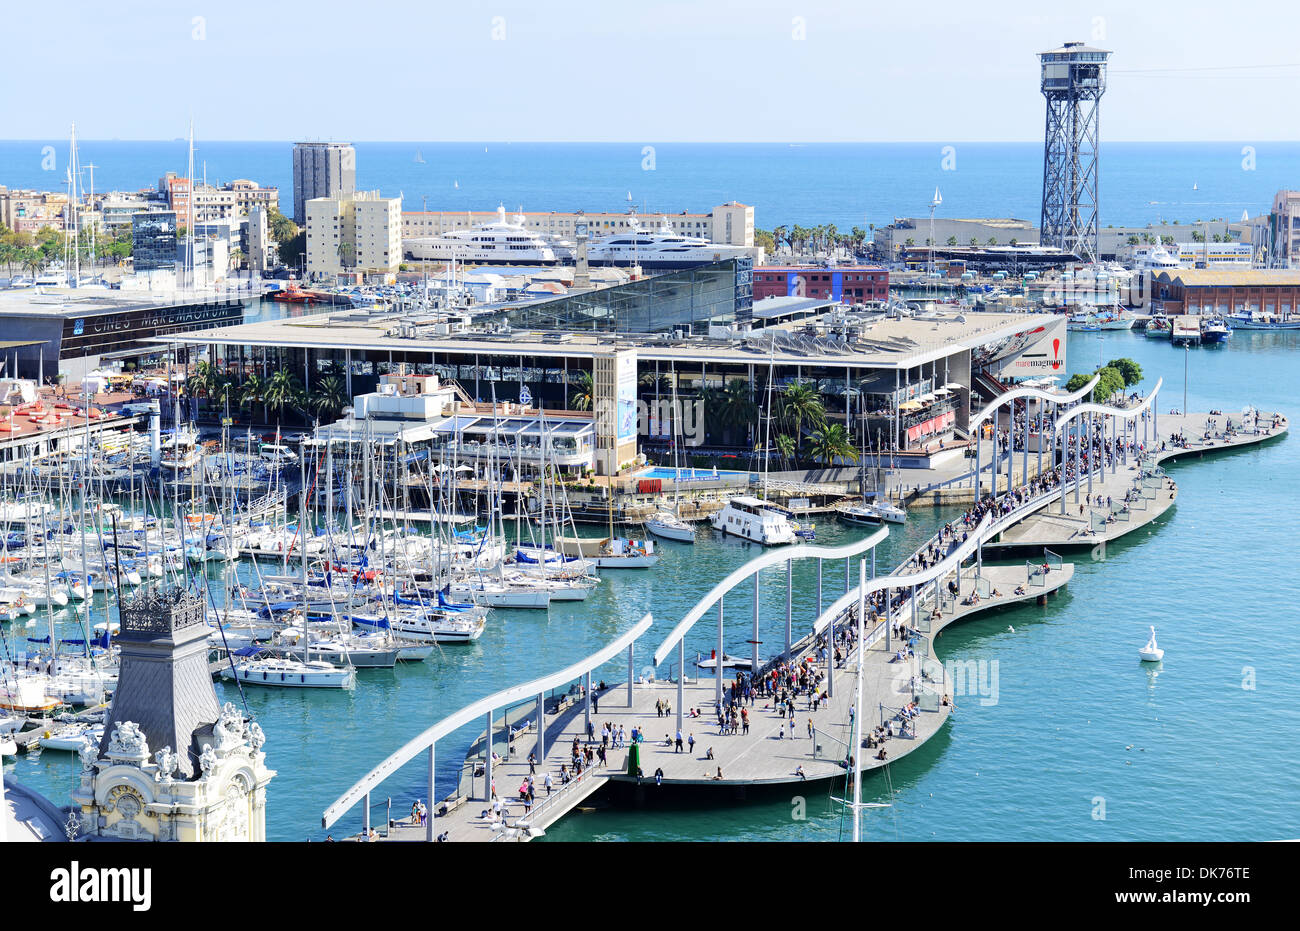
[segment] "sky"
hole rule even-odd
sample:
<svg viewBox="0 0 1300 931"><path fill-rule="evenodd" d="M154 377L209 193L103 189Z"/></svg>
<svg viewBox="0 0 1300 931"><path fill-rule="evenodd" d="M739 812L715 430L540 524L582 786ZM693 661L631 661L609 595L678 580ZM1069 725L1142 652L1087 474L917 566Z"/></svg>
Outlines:
<svg viewBox="0 0 1300 931"><path fill-rule="evenodd" d="M1200 0L1111 2L988 0L889 2L798 0L533 0L529 2L350 0L73 0L69 3L16 2L5 5L6 91L0 94L0 133L4 139L62 138L73 121L82 139L170 139L185 136L190 117L202 137L225 140L751 142L1033 141L1042 139L1044 113L1036 54L1074 39L1114 51L1102 113L1102 136L1109 141L1256 141L1297 139L1292 115L1300 86L1300 4L1261 0L1248 4Z"/></svg>

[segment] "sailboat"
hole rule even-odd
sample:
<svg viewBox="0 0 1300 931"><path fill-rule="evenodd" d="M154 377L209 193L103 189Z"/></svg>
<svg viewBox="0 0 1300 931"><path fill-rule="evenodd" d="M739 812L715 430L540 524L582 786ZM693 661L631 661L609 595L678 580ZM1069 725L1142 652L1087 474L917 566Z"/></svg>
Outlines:
<svg viewBox="0 0 1300 931"><path fill-rule="evenodd" d="M418 148L413 160L417 164L424 164L426 160L424 158L421 151Z"/></svg>
<svg viewBox="0 0 1300 931"><path fill-rule="evenodd" d="M694 544L695 540L695 531L693 526L681 519L679 509L679 491L680 475L679 452L679 411L676 392L676 382L674 377L672 413L672 444L675 474L673 492L673 505L671 510L661 509L651 518L645 522L646 530L657 536L675 541Z"/></svg>

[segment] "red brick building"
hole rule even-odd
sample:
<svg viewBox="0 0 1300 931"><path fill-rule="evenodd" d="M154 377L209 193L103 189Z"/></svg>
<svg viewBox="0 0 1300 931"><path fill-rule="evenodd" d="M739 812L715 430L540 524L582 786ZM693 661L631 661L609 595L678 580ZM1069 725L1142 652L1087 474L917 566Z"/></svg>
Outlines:
<svg viewBox="0 0 1300 931"><path fill-rule="evenodd" d="M850 304L871 301L884 301L888 299L889 281L887 269L879 266L758 266L753 271L753 297L755 301L774 296L798 296L836 301Z"/></svg>
<svg viewBox="0 0 1300 931"><path fill-rule="evenodd" d="M1206 269L1173 269L1151 273L1148 296L1151 310L1160 310L1167 314L1227 314L1248 312L1286 316L1300 311L1300 270L1281 270L1210 268Z"/></svg>

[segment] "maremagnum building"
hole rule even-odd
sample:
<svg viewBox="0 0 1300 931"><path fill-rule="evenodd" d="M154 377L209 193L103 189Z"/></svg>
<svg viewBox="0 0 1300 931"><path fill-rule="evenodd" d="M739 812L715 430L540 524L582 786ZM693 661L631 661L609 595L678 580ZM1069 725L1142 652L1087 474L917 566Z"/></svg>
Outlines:
<svg viewBox="0 0 1300 931"><path fill-rule="evenodd" d="M753 301L753 269L746 260L728 260L606 287L538 299L475 306L471 311L401 313L343 309L309 316L176 333L153 341L173 348L181 361L206 358L238 379L287 369L308 388L330 374L343 378L349 398L375 390L385 375L435 375L469 401L539 404L551 411L591 409L608 364L617 369L619 417L639 402L656 407L673 395L682 403L703 402L707 427L702 446L747 455L763 443L762 424L770 382L774 392L793 382L807 382L818 389L830 423L846 427L854 449L883 449L921 458L965 426L976 394L998 393L1001 379L1066 375L1064 318L1050 315L990 313L935 313L903 317L847 307L827 300L794 296ZM667 443L666 427L658 423L638 438L643 449Z"/></svg>

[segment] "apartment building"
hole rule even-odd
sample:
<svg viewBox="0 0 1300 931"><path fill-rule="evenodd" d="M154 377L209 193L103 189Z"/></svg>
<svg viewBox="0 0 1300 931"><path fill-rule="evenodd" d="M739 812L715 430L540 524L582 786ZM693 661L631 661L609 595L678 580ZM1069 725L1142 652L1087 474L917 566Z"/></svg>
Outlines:
<svg viewBox="0 0 1300 931"><path fill-rule="evenodd" d="M353 274L389 276L396 272L401 260L401 198L384 198L377 191L358 192L337 198L314 198L305 204L307 275L329 277L343 274Z"/></svg>

